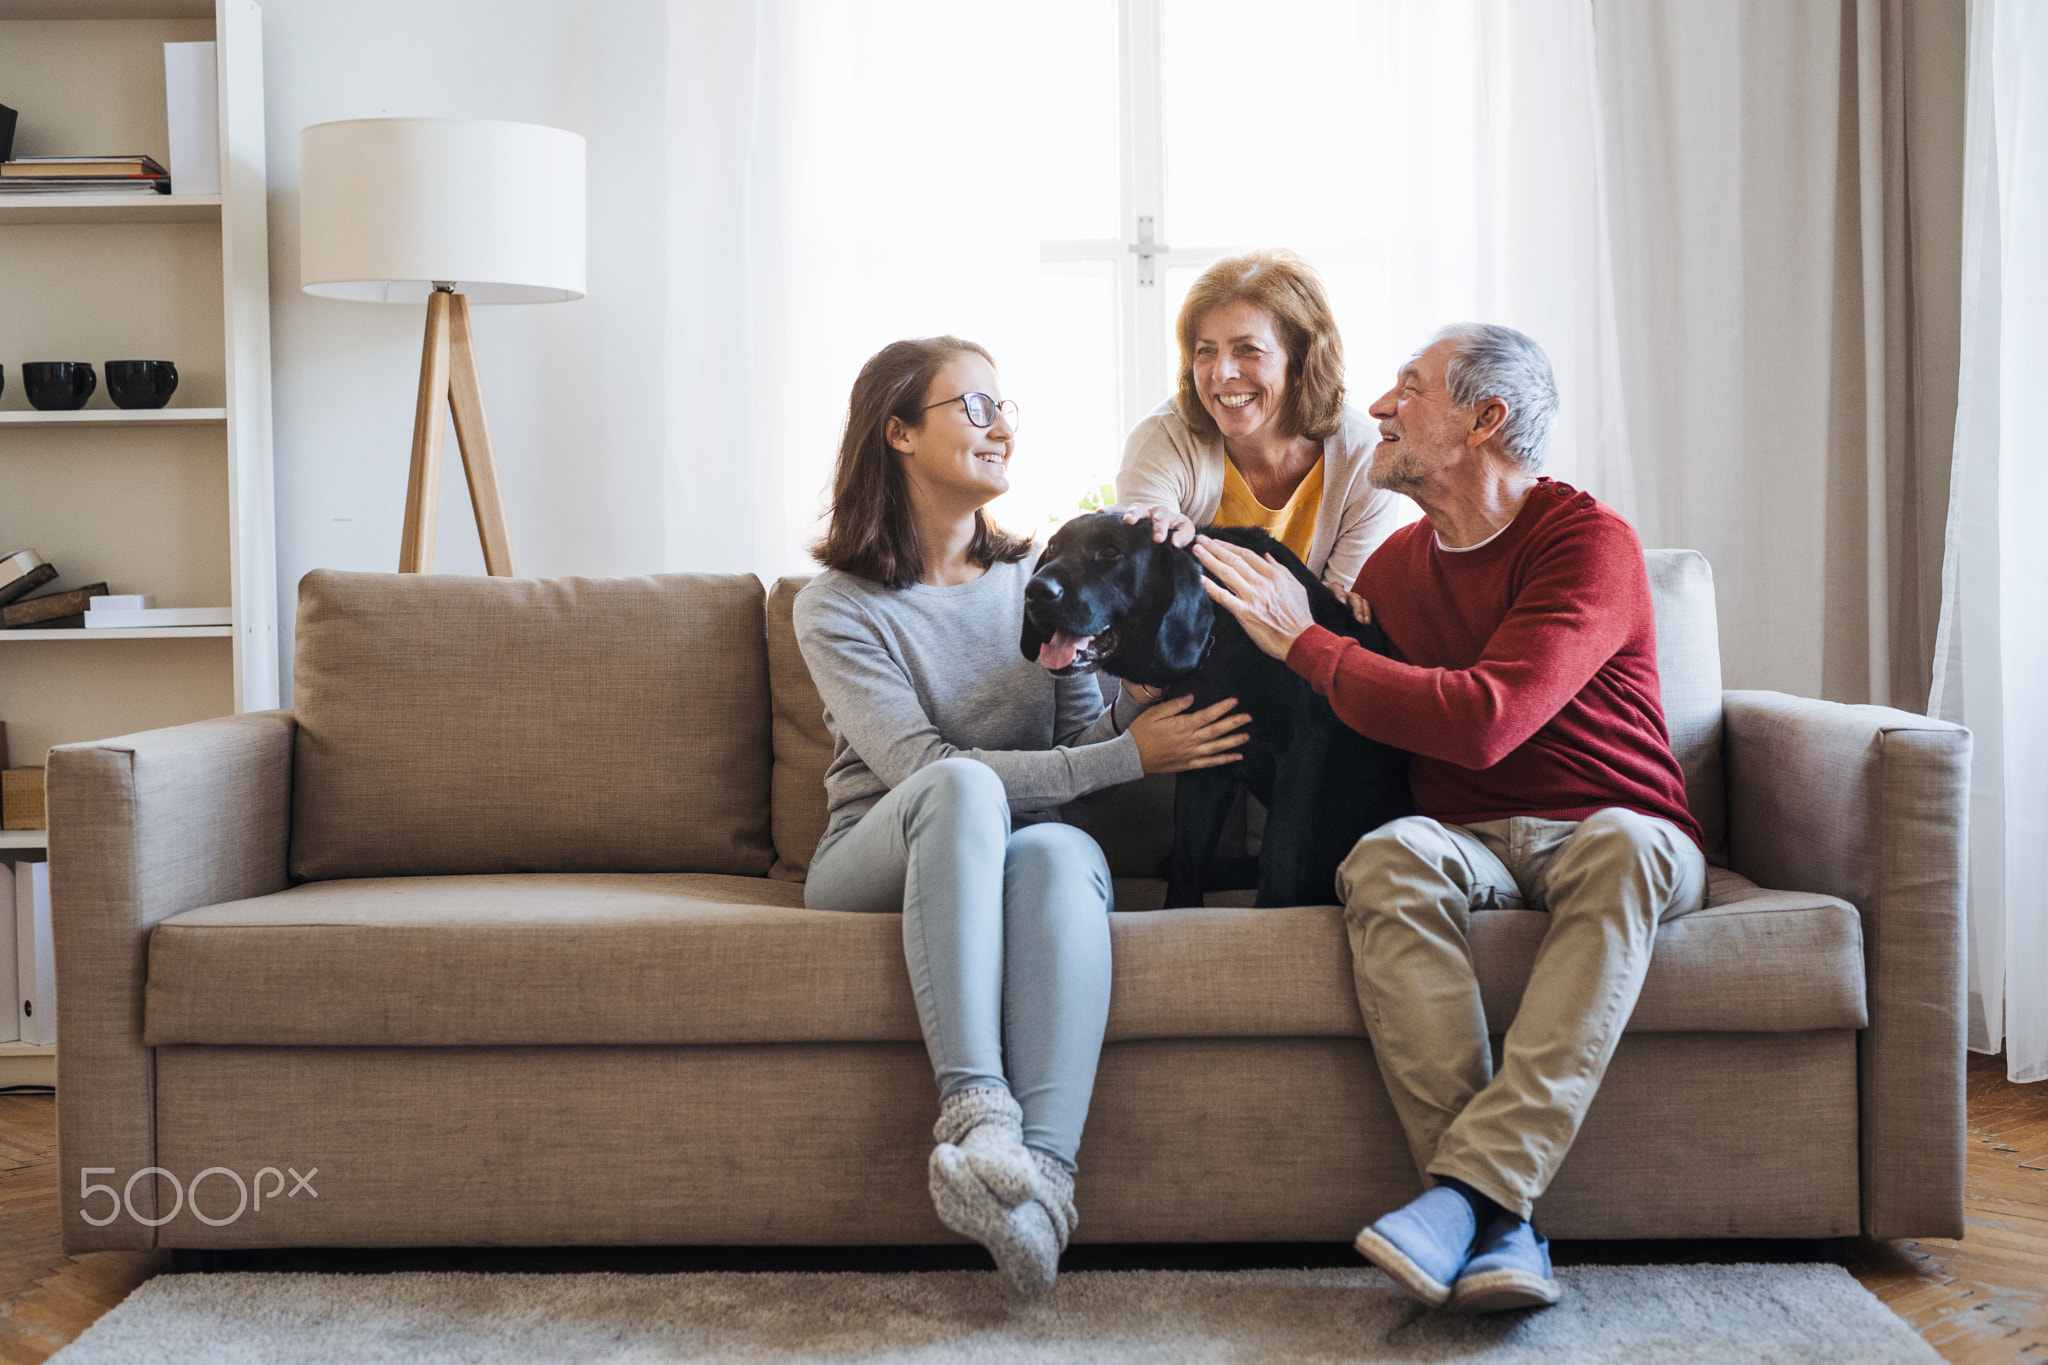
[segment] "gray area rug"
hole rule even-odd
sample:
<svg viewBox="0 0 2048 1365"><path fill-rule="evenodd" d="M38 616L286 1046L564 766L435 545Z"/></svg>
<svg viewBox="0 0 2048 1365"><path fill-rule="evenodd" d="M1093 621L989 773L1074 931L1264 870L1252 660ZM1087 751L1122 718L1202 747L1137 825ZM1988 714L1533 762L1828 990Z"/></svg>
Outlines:
<svg viewBox="0 0 2048 1365"><path fill-rule="evenodd" d="M1423 1310L1374 1269L1069 1273L1042 1302L1013 1304L990 1273L868 1274L229 1274L162 1276L147 1282L55 1358L62 1365L278 1362L667 1362L678 1361L924 1363L1033 1362L1483 1362L1488 1365L1631 1365L1853 1362L1857 1365L1927 1365L1940 1357L1840 1268L1829 1264L1563 1268L1564 1302L1551 1310L1474 1319Z"/></svg>

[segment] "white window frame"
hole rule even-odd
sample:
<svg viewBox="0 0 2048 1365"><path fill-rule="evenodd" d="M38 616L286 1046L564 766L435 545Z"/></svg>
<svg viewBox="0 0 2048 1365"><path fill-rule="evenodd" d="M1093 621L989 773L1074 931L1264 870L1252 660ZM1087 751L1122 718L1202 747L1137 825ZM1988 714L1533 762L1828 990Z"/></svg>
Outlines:
<svg viewBox="0 0 2048 1365"><path fill-rule="evenodd" d="M1120 236L1114 238L1049 240L1041 243L1042 262L1108 262L1116 281L1116 333L1119 358L1118 411L1126 432L1173 390L1177 375L1177 354L1165 305L1163 282L1168 267L1204 266L1228 253L1226 246L1172 248L1171 226L1166 217L1165 149L1162 77L1162 0L1119 0L1119 104Z"/></svg>

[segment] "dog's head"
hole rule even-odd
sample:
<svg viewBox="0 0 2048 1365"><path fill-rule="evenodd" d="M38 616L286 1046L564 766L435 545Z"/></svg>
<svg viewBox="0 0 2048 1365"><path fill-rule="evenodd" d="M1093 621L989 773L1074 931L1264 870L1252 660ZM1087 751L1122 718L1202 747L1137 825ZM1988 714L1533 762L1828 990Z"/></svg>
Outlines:
<svg viewBox="0 0 2048 1365"><path fill-rule="evenodd" d="M1190 551L1154 541L1150 520L1127 525L1120 510L1086 514L1066 522L1048 542L1027 588L1021 652L1059 676L1101 671L1150 686L1162 686L1199 665L1215 611L1201 584L1201 569Z"/></svg>

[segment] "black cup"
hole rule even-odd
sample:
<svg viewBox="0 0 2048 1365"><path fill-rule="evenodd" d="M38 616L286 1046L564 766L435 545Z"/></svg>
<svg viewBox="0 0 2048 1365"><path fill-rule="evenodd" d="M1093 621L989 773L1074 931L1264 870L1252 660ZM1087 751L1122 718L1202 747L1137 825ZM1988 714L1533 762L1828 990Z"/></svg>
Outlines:
<svg viewBox="0 0 2048 1365"><path fill-rule="evenodd" d="M125 409L154 409L164 407L177 387L179 374L171 361L141 360L111 360L104 362L108 394L115 406Z"/></svg>
<svg viewBox="0 0 2048 1365"><path fill-rule="evenodd" d="M24 362L21 368L25 391L31 406L48 412L80 409L97 388L97 377L89 362Z"/></svg>

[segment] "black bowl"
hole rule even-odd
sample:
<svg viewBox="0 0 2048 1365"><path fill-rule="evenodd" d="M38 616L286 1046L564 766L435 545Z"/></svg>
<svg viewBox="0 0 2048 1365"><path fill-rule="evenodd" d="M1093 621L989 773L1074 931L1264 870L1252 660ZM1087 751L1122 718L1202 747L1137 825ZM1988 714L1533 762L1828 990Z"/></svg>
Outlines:
<svg viewBox="0 0 2048 1365"><path fill-rule="evenodd" d="M97 388L97 378L89 362L24 362L21 367L25 392L32 406L43 411L63 411L80 409Z"/></svg>
<svg viewBox="0 0 2048 1365"><path fill-rule="evenodd" d="M109 360L104 363L108 394L115 406L125 409L154 409L164 407L177 387L179 377L175 365L169 361L145 360Z"/></svg>

